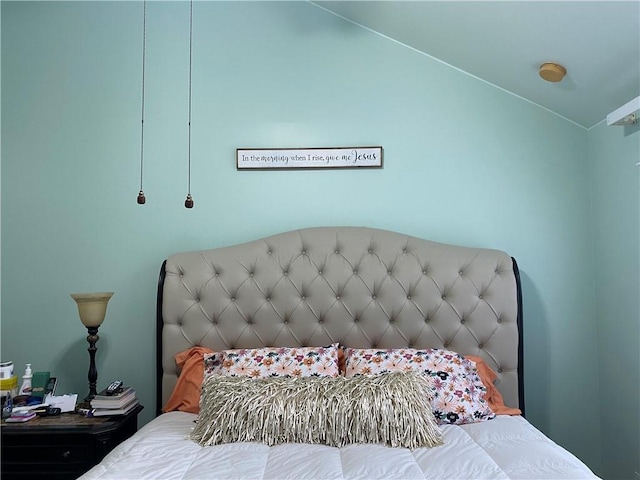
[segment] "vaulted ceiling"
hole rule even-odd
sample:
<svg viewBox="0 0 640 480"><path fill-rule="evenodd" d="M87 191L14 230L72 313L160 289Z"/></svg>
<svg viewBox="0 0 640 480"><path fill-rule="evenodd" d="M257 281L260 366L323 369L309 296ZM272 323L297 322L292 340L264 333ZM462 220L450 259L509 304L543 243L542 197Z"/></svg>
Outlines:
<svg viewBox="0 0 640 480"><path fill-rule="evenodd" d="M520 1L516 0L472 1L449 0L445 1L361 1L317 1L312 3L350 21L408 46L545 108L585 128L590 128L605 119L607 114L640 95L640 0L610 1L571 0L567 1ZM546 62L560 63L568 72L562 82L552 83L542 80L538 73L540 65Z"/></svg>

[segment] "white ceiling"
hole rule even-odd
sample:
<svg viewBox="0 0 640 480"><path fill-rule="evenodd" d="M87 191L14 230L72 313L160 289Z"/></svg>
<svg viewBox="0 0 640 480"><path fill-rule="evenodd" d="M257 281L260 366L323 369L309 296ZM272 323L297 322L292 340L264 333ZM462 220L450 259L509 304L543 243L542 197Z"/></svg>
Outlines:
<svg viewBox="0 0 640 480"><path fill-rule="evenodd" d="M640 0L606 1L573 0L565 1L538 0L534 1L513 0L383 1L358 0L354 1L313 1L319 7L417 50L545 108L585 128L590 128L605 119L607 114L640 95ZM560 83L548 83L538 76L539 66L545 62L559 63L567 69L567 75Z"/></svg>

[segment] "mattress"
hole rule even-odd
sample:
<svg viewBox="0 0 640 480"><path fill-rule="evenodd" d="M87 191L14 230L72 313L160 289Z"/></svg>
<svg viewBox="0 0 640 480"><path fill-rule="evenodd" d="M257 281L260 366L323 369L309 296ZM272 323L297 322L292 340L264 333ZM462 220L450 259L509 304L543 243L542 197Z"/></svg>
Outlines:
<svg viewBox="0 0 640 480"><path fill-rule="evenodd" d="M99 479L324 479L572 479L597 478L585 465L569 452L552 441L522 417L500 415L489 421L465 425L442 425L444 444L438 447L414 449L392 448L375 444L354 444L338 448L322 445L300 444L283 444L270 447L260 443L239 443L202 447L187 438L198 415L182 412L170 412L161 415L140 429L135 435L118 446L98 465L82 476L82 480Z"/></svg>

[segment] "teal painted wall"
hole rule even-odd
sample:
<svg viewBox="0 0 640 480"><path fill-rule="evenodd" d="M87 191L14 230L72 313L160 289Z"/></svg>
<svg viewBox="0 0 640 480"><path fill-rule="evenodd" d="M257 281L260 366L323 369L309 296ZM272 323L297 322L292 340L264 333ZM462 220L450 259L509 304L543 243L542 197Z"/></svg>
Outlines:
<svg viewBox="0 0 640 480"><path fill-rule="evenodd" d="M602 124L589 131L589 155L591 167L595 249L596 309L599 342L602 449L603 469L607 478L626 479L634 478L634 473L640 471L640 169L634 164L640 160L640 127L609 127Z"/></svg>
<svg viewBox="0 0 640 480"><path fill-rule="evenodd" d="M61 391L86 393L87 343L70 292L113 290L97 353L100 384L119 377L136 387L145 406L143 422L152 419L154 392L154 332L156 279L161 262L171 253L230 244L295 228L318 225L363 225L395 230L439 241L503 249L519 260L524 286L526 399L528 419L599 472L601 425L587 420L599 416L598 369L590 183L586 131L542 109L396 43L350 24L306 2L195 2L194 9L192 161L193 211L183 208L187 182L188 2L151 2L147 8L147 69L145 133L145 206L136 205L139 178L142 3L135 2L2 2L2 358L57 374ZM237 172L234 161L235 147L298 147L382 144L385 156L384 169L268 172Z"/></svg>

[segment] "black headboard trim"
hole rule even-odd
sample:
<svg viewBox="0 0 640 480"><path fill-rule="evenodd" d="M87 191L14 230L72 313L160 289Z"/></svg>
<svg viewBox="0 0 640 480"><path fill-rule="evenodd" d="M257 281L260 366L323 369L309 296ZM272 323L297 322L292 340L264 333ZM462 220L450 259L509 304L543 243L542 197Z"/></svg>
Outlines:
<svg viewBox="0 0 640 480"><path fill-rule="evenodd" d="M521 279L519 269L516 260L512 257L514 275L516 280L517 298L517 317L518 339L518 365L517 369L518 373L518 395L519 407L524 417L525 415L524 377L524 353L523 330L523 314L522 291Z"/></svg>
<svg viewBox="0 0 640 480"><path fill-rule="evenodd" d="M166 272L166 259L162 264L159 274L157 290L156 315L156 417L162 413L162 391L161 387L162 383L162 343L163 321L162 310L163 312L163 291Z"/></svg>

